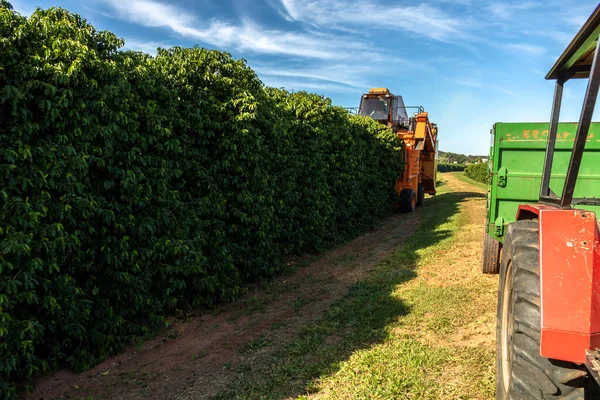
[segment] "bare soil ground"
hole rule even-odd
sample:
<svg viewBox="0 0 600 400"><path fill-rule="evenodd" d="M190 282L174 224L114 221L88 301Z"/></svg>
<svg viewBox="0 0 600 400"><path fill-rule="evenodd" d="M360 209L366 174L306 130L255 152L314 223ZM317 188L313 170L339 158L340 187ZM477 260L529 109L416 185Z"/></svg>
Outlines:
<svg viewBox="0 0 600 400"><path fill-rule="evenodd" d="M182 396L197 399L211 398L225 387L239 372L239 366L257 362L277 349L279 345L289 342L300 328L307 325L346 293L349 287L362 279L395 248L419 226L421 215L419 211L409 215L397 214L387 219L375 229L313 260L308 259L290 259L290 264L299 266L296 272L290 276L282 276L269 283L251 288L247 296L236 302L199 315L192 315L185 319L172 319L170 329L158 337L128 350L79 375L64 369L37 380L34 392L26 396L27 399L81 398L86 399L164 399Z"/></svg>

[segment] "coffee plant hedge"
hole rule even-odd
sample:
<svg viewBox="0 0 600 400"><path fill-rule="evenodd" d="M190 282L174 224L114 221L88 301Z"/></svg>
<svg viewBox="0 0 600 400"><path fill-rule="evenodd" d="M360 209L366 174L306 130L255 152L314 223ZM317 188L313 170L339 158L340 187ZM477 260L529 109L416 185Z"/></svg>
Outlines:
<svg viewBox="0 0 600 400"><path fill-rule="evenodd" d="M438 163L437 166L438 172L447 172L464 171L466 165L462 164L444 163Z"/></svg>
<svg viewBox="0 0 600 400"><path fill-rule="evenodd" d="M465 169L465 175L470 178L478 182L484 183L488 183L490 177L490 173L489 168L487 163L479 163L475 164L468 165Z"/></svg>
<svg viewBox="0 0 600 400"><path fill-rule="evenodd" d="M355 235L390 209L393 182L401 169L401 143L387 127L347 113L319 95L265 87L243 60L236 60L226 53L197 47L160 49L155 57L138 52L120 51L123 41L108 31L99 32L79 16L59 8L35 11L29 18L16 13L5 0L0 0L0 305L0 390L4 398L16 395L16 383L64 365L81 372L124 347L131 340L166 324L165 316L177 309L199 307L235 298L243 292L243 283L277 274L285 254L318 251Z"/></svg>

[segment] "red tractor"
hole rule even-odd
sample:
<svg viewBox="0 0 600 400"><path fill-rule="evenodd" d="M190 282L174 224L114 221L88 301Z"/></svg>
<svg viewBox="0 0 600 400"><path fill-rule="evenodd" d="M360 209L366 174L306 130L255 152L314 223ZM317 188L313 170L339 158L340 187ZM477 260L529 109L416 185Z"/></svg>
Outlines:
<svg viewBox="0 0 600 400"><path fill-rule="evenodd" d="M598 6L547 75L546 79L556 80L555 90L544 163L541 175L541 190L538 204L520 204L515 221L509 224L504 239L501 260L498 298L497 349L497 399L567 399L600 398L598 387L593 380L599 380L600 356L600 245L598 220L594 211L600 206L600 198L577 198L575 194L582 192L583 186L592 184L593 172L600 171L600 159L593 161L599 154L586 148L586 144L600 139L589 132L600 84L600 67L598 39L600 34L600 6ZM564 83L577 78L588 79L585 97L574 140L566 173L557 173L553 166L558 131L559 116ZM583 160L592 169L579 170Z"/></svg>

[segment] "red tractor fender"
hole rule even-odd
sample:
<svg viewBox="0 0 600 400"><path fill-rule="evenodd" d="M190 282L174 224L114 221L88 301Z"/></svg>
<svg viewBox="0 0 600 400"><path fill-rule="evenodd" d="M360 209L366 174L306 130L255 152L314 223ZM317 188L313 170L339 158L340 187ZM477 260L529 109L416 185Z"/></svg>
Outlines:
<svg viewBox="0 0 600 400"><path fill-rule="evenodd" d="M517 220L538 218L539 224L539 258L541 322L540 353L543 357L583 364L586 358L586 350L600 348L600 246L598 225L595 213L590 211L575 209L561 209L556 207L543 205L520 205L517 215Z"/></svg>

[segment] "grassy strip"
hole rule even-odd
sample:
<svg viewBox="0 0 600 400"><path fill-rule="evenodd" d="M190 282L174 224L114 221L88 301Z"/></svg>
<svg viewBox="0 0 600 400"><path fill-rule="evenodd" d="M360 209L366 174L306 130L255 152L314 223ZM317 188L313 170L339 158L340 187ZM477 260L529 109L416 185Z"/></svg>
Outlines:
<svg viewBox="0 0 600 400"><path fill-rule="evenodd" d="M422 213L421 226L364 280L355 284L343 299L334 305L312 326L306 326L289 345L264 362L241 367L237 378L217 399L277 399L295 397L302 399L317 398L449 398L493 398L493 351L489 345L472 346L459 343L470 337L456 332L483 323L494 317L490 305L491 282L483 279L467 279L453 277L448 268L461 261L456 249L473 238L461 234L461 230L472 222L461 212L462 204L482 195L475 193L451 193L448 185L441 185L439 194L427 201Z"/></svg>
<svg viewBox="0 0 600 400"><path fill-rule="evenodd" d="M464 172L452 172L453 176L457 178L459 180L465 183L467 183L476 187L481 190L486 191L488 190L488 185L476 181L466 176Z"/></svg>

